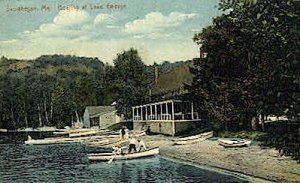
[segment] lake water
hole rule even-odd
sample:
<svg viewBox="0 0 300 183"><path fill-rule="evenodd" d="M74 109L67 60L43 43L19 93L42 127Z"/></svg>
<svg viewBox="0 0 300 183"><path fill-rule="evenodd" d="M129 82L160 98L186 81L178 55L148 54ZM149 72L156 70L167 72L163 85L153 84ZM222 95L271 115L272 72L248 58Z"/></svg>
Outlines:
<svg viewBox="0 0 300 183"><path fill-rule="evenodd" d="M132 183L139 182L174 182L178 183L191 182L248 182L229 175L203 169L189 165L165 159L159 156L143 159L120 161L115 161L110 164L103 162L89 163L85 153L97 150L88 148L86 146L79 144L44 145L37 146L18 144L0 144L0 182L19 182L23 183L32 182L62 182L99 183L111 183L128 182ZM98 151L104 151L99 148Z"/></svg>

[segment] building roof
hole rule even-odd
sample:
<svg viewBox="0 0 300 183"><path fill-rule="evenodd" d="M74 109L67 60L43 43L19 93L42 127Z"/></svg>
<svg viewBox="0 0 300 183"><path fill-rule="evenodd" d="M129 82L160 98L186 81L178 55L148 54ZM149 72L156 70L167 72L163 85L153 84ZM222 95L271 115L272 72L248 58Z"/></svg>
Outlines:
<svg viewBox="0 0 300 183"><path fill-rule="evenodd" d="M86 109L91 117L99 116L101 115L115 111L116 111L116 110L115 106L87 106Z"/></svg>

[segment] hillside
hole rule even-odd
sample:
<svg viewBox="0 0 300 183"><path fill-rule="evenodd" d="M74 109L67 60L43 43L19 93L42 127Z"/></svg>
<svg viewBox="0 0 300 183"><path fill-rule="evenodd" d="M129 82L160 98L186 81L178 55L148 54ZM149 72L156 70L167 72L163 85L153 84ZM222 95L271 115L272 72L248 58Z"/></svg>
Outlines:
<svg viewBox="0 0 300 183"><path fill-rule="evenodd" d="M57 75L64 73L73 73L88 74L96 71L103 70L104 66L103 62L102 62L96 58L92 58L80 57L66 55L45 55L33 60L22 60L8 59L3 56L0 60L0 75L4 76L5 75L23 77L27 75L38 74L44 74L57 77Z"/></svg>

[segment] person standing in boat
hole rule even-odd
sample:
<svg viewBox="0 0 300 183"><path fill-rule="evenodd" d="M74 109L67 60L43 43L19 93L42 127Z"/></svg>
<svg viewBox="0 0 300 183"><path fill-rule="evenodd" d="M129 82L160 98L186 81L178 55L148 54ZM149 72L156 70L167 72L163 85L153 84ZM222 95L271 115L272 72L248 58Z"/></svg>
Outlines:
<svg viewBox="0 0 300 183"><path fill-rule="evenodd" d="M138 141L138 145L137 148L138 152L143 151L141 150L146 151L147 150L146 146L143 140L139 139L136 141Z"/></svg>
<svg viewBox="0 0 300 183"><path fill-rule="evenodd" d="M137 152L137 148L136 150L138 143L137 139L132 136L130 136L129 145L128 153L131 153L133 150L133 152Z"/></svg>

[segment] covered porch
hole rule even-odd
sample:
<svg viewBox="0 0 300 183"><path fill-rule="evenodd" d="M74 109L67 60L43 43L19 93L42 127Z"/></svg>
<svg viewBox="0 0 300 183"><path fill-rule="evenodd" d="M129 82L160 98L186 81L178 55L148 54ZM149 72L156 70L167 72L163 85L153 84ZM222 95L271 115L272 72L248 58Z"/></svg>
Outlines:
<svg viewBox="0 0 300 183"><path fill-rule="evenodd" d="M194 103L189 101L173 100L168 100L166 101L165 101L153 103L137 106L132 107L133 115L133 121L171 121L175 120L177 121L184 120L182 121L191 120L198 120L199 116L197 112L194 112L193 104Z"/></svg>
<svg viewBox="0 0 300 183"><path fill-rule="evenodd" d="M140 130L150 129L151 132L173 135L181 131L183 131L189 128L197 122L200 122L201 120L198 113L194 111L193 101L171 100L164 101L146 104L132 107L132 113L133 125L135 129Z"/></svg>

